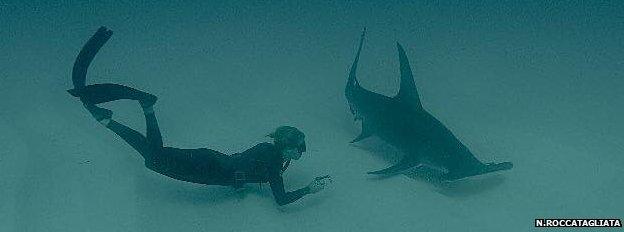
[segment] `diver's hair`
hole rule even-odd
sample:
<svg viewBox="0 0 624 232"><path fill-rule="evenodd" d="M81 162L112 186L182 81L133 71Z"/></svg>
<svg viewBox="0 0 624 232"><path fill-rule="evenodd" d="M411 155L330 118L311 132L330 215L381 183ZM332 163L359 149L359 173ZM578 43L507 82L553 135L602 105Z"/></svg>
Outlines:
<svg viewBox="0 0 624 232"><path fill-rule="evenodd" d="M281 126L277 128L273 132L266 135L274 140L274 144L280 149L296 146L300 140L305 138L304 133L294 127L290 126Z"/></svg>

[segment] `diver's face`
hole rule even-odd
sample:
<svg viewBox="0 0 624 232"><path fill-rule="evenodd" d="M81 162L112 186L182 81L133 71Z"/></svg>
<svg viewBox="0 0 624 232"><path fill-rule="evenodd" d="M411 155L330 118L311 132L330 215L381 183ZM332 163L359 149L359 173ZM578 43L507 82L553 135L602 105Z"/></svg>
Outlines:
<svg viewBox="0 0 624 232"><path fill-rule="evenodd" d="M293 147L285 148L282 153L283 153L284 158L297 160L301 158L302 154L302 153L306 151L306 147L305 142L303 139L299 141L295 147Z"/></svg>
<svg viewBox="0 0 624 232"><path fill-rule="evenodd" d="M295 148L288 148L283 150L283 154L284 158L298 160L302 155L302 153Z"/></svg>

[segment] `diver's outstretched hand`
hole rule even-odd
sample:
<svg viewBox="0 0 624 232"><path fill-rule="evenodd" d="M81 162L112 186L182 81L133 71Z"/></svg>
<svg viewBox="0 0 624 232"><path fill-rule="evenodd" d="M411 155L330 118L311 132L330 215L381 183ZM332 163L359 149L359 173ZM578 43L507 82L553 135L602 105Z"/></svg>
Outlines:
<svg viewBox="0 0 624 232"><path fill-rule="evenodd" d="M311 194L319 192L319 191L324 190L324 188L332 182L331 176L327 175L324 176L316 177L307 187L309 191Z"/></svg>

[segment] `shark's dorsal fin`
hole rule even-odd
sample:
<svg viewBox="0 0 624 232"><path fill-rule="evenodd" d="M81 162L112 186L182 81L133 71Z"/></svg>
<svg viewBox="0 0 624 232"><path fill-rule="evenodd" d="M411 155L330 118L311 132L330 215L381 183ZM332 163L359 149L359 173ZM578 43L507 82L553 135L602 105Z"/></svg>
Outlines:
<svg viewBox="0 0 624 232"><path fill-rule="evenodd" d="M369 124L362 120L362 127L360 135L359 135L354 139L349 143L352 143L358 142L373 135L373 131Z"/></svg>
<svg viewBox="0 0 624 232"><path fill-rule="evenodd" d="M348 79L347 86L352 85L359 85L359 84L356 77L356 72L360 54L362 48L366 30L366 28L364 28L362 32L359 44L358 51L357 50L356 56L350 70L350 73Z"/></svg>
<svg viewBox="0 0 624 232"><path fill-rule="evenodd" d="M408 59L402 46L397 42L397 47L399 56L400 66L400 88L398 94L394 98L400 102L418 110L423 109L420 101L419 96L415 83Z"/></svg>

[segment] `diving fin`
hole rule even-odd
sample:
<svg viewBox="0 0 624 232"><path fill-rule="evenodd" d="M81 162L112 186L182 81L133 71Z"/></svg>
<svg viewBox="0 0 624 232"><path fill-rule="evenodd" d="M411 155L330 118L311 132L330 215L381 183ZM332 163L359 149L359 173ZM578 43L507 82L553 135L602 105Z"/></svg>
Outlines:
<svg viewBox="0 0 624 232"><path fill-rule="evenodd" d="M122 85L109 83L105 83L103 84L98 84L88 85L78 89L73 89L67 90L73 97L79 97L84 104L98 104L122 99L137 100L143 105L151 106L157 101L157 97L146 92Z"/></svg>
<svg viewBox="0 0 624 232"><path fill-rule="evenodd" d="M88 68L93 59L100 49L111 37L113 32L105 27L101 26L97 31L87 42L82 48L79 54L76 58L73 68L72 73L72 81L75 89L83 88L86 84L86 76Z"/></svg>

